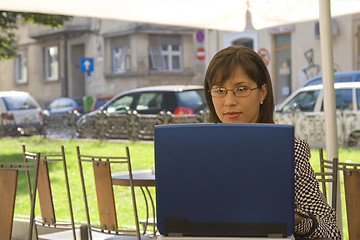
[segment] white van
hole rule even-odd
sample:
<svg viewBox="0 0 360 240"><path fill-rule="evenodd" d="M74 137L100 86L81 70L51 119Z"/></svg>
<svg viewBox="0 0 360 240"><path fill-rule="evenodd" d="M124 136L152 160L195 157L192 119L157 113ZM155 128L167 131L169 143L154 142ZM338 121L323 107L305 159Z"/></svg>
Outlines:
<svg viewBox="0 0 360 240"><path fill-rule="evenodd" d="M41 109L37 102L29 93L20 91L0 91L0 132L1 136L31 135L42 134L43 119Z"/></svg>
<svg viewBox="0 0 360 240"><path fill-rule="evenodd" d="M295 126L295 136L301 139L307 140L311 147L325 147L325 125L323 107L323 84L304 87L299 89L292 94L281 104L277 108L275 115L275 122L279 124L287 124ZM339 146L348 147L360 147L360 82L343 82L343 83L334 83L336 99L337 119L338 141Z"/></svg>

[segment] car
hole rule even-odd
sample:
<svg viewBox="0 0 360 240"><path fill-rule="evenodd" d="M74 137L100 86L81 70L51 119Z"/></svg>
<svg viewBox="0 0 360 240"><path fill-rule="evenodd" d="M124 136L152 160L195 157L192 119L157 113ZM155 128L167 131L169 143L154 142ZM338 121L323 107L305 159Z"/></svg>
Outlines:
<svg viewBox="0 0 360 240"><path fill-rule="evenodd" d="M63 130L76 127L76 123L80 116L84 114L84 105L82 97L60 97L53 100L43 112L45 121L44 121L46 126L47 134L51 134L56 129L63 131Z"/></svg>
<svg viewBox="0 0 360 240"><path fill-rule="evenodd" d="M337 72L334 73L334 81L335 83L340 82L360 82L360 70L354 70L356 71ZM302 87L310 86L315 85L322 84L322 75L311 78L304 83Z"/></svg>
<svg viewBox="0 0 360 240"><path fill-rule="evenodd" d="M309 145L317 148L325 146L325 126L324 105L323 101L324 95L322 84L301 87L293 93L282 103L278 107L275 113L275 122L279 124L289 124L295 126L295 136L308 141ZM360 147L360 82L341 82L334 84L336 99L337 128L338 132L338 142L339 146L350 147Z"/></svg>
<svg viewBox="0 0 360 240"><path fill-rule="evenodd" d="M42 134L43 123L43 119L42 110L35 98L31 96L28 92L20 91L1 91L0 94L1 131L1 135L17 136L18 135L27 135L25 136Z"/></svg>
<svg viewBox="0 0 360 240"><path fill-rule="evenodd" d="M97 137L98 133L95 131L102 129L102 123L99 119L109 118L109 121L105 121L107 125L105 127L106 129L111 128L115 129L126 123L111 123L114 119L121 117L129 113L133 113L145 116L155 115L161 113L161 112L171 114L178 117L183 116L187 116L196 114L207 109L203 86L189 85L168 85L164 86L156 86L139 88L123 92L117 95L97 110L84 115L78 120L78 137L89 137L90 135L84 133L92 129L93 133L90 136L93 137ZM114 130L109 133L109 135L114 135L116 131Z"/></svg>
<svg viewBox="0 0 360 240"><path fill-rule="evenodd" d="M96 111L98 108L102 106L108 101L114 97L114 95L101 95L103 96L99 96L95 98L92 104L92 108L91 111Z"/></svg>
<svg viewBox="0 0 360 240"><path fill-rule="evenodd" d="M78 113L82 114L84 113L84 109L83 98L81 97L61 97L52 101L46 109L49 111L50 115L67 115L71 113Z"/></svg>

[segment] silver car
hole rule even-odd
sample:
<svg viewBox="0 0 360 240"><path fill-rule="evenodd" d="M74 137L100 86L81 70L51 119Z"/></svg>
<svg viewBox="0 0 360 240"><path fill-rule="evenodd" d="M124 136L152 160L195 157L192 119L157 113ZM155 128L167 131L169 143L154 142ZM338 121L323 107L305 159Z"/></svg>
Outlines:
<svg viewBox="0 0 360 240"><path fill-rule="evenodd" d="M43 119L40 106L37 102L29 93L20 91L0 91L0 111L1 115L0 122L0 132L1 136L31 135L42 134Z"/></svg>

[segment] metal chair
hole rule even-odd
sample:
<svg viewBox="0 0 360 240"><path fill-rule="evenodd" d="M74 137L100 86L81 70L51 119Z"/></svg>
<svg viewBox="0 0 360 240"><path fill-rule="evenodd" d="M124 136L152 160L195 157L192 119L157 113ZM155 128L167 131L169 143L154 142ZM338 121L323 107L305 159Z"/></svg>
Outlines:
<svg viewBox="0 0 360 240"><path fill-rule="evenodd" d="M111 237L111 239L135 239L139 240L147 237L148 236L140 235L139 222L137 211L135 195L129 151L128 147L125 148L126 152L125 156L99 156L82 154L79 147L77 147L77 153L84 200L87 222L89 233L89 238L92 239L98 234L109 234L113 236L116 235L116 238ZM135 223L135 230L127 229L119 227L115 205L115 201L111 173L111 166L116 165L114 164L126 166L129 175L132 205ZM100 225L96 225L91 222L89 210L89 203L88 190L90 187L95 189L97 200L100 223ZM85 181L90 181L89 173L84 178L84 168L85 164L92 165L93 170L94 184L86 184Z"/></svg>
<svg viewBox="0 0 360 240"><path fill-rule="evenodd" d="M349 237L350 240L355 240L360 239L360 217L359 219L360 213L360 205L359 207L360 199L360 164L346 163L339 163L339 169L343 171L344 177L344 185L346 205L347 213L347 217Z"/></svg>
<svg viewBox="0 0 360 240"><path fill-rule="evenodd" d="M40 153L39 158L38 191L38 195L41 212L41 218L35 218L34 222L36 238L44 240L51 239L77 239L76 234L70 190L67 169L64 148L65 147L61 146L61 152L57 154L44 154ZM53 194L50 180L51 172L49 170L49 166L54 167L58 166L63 169L64 176L63 181L64 188L67 194L68 207L69 211L69 221L61 220L63 221L57 221L53 201L54 197L56 200L56 194ZM33 161L33 153L27 151L24 143L22 146L23 150L23 156L26 163ZM39 225L52 231L52 233L38 235L38 229ZM28 188L31 196L36 191L31 188L29 175L27 171L27 176ZM61 231L61 234L56 232Z"/></svg>
<svg viewBox="0 0 360 240"><path fill-rule="evenodd" d="M324 196L327 201L328 199L328 194L326 184L331 183L332 190L331 195L331 205L336 211L337 193L338 169L338 158L334 158L331 162L331 160L324 159L323 151L322 147L320 150L319 148L320 166L320 172L316 172L315 174L317 179L321 185L322 191Z"/></svg>
<svg viewBox="0 0 360 240"><path fill-rule="evenodd" d="M32 187L35 194L30 195L30 215L29 224L28 235L27 239L32 240L35 212L35 208L36 192L38 181L39 163L40 153L28 155L29 159L31 157L33 161L28 163L3 163L5 162L0 163L0 196L1 194L0 203L0 239L11 239L14 211L16 195L18 176L18 171L26 171L28 174L31 170L34 172L33 177L34 175Z"/></svg>

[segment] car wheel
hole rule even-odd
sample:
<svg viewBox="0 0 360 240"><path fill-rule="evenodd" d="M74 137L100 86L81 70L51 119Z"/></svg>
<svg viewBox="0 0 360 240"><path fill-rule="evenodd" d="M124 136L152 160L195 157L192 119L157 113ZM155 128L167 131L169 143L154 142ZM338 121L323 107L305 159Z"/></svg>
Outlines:
<svg viewBox="0 0 360 240"><path fill-rule="evenodd" d="M360 147L360 131L356 131L354 132L349 135L348 142L348 146L351 147Z"/></svg>

